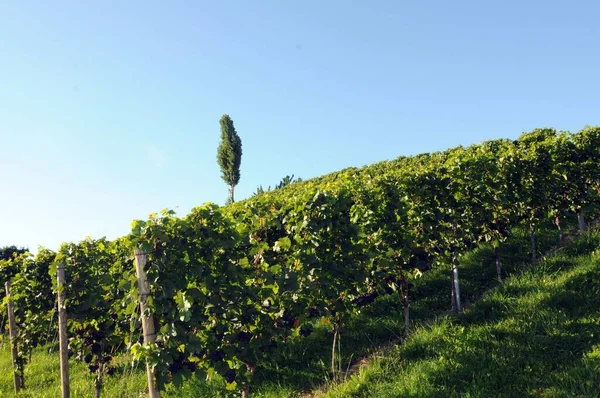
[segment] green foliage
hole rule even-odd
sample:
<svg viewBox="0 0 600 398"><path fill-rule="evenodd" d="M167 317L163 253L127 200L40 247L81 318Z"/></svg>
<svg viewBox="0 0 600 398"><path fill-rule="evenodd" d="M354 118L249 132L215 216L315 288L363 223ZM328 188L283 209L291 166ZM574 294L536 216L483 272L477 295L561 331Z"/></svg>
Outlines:
<svg viewBox="0 0 600 398"><path fill-rule="evenodd" d="M517 204L519 206L520 216L529 221L530 224L535 227L544 216L548 213L549 207L548 194L552 191L552 186L555 181L552 177L553 166L551 154L551 147L549 144L556 139L556 131L553 129L537 129L529 133L525 133L517 140L515 148L517 155L517 163L520 177L517 191L520 195Z"/></svg>
<svg viewBox="0 0 600 398"><path fill-rule="evenodd" d="M299 178L295 180L294 177L293 173L291 176L287 175L275 186L275 189L280 189L293 183L302 181L303 180Z"/></svg>
<svg viewBox="0 0 600 398"><path fill-rule="evenodd" d="M24 248L19 248L13 245L14 246L7 246L0 248L0 282L2 285L2 289L0 289L0 298L3 298L5 295L4 289L4 285L7 281L11 281L13 277L17 274L19 270L18 267L19 261L11 261L20 255L24 254L28 252L28 250Z"/></svg>
<svg viewBox="0 0 600 398"><path fill-rule="evenodd" d="M299 182L304 181L300 178L298 178L294 179L294 175L293 174L290 176L288 175L283 178L282 179L279 183L275 185L275 190L281 189L295 182ZM266 190L260 185L257 189L254 195L259 195L264 193L267 191L271 191L271 186L269 186Z"/></svg>
<svg viewBox="0 0 600 398"><path fill-rule="evenodd" d="M75 359L85 363L91 373L96 375L96 389L101 390L104 376L114 374L113 357L124 349L124 344L131 344L132 332L139 326L136 318L131 319L131 313L127 309L136 308L137 298L128 294L135 279L132 275L132 249L127 239L120 239L110 242L104 238L96 240L89 238L77 244L67 243L62 245L50 272L51 275L56 275L56 269L59 264L64 265L66 277L65 293L67 298L69 349ZM55 280L55 294L58 293Z"/></svg>
<svg viewBox="0 0 600 398"><path fill-rule="evenodd" d="M12 300L17 330L17 345L18 357L16 366L22 376L31 351L45 341L47 342L55 328L52 327L52 320L55 313L52 289L52 282L48 273L50 267L55 257L55 253L45 249L41 248L35 257L26 252L15 256L8 260L8 268L14 268L18 272L11 278L10 297L5 297L1 310L6 314L6 304L8 299Z"/></svg>
<svg viewBox="0 0 600 398"><path fill-rule="evenodd" d="M261 184L257 189L255 193L255 195L259 195L264 193L265 191ZM268 191L270 190L270 186L267 190Z"/></svg>

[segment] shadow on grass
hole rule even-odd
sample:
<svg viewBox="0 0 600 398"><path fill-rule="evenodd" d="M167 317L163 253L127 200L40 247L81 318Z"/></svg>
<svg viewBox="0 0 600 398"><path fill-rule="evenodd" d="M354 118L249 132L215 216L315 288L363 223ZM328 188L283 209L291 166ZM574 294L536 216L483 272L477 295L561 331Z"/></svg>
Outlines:
<svg viewBox="0 0 600 398"><path fill-rule="evenodd" d="M597 396L600 377L600 257L589 255L600 247L600 233L596 231L578 239L566 250L526 271L523 275L484 297L457 319L448 318L440 319L430 327L422 329L379 366L346 389L342 386L332 392L332 396L379 397L416 396L424 397L451 396Z"/></svg>

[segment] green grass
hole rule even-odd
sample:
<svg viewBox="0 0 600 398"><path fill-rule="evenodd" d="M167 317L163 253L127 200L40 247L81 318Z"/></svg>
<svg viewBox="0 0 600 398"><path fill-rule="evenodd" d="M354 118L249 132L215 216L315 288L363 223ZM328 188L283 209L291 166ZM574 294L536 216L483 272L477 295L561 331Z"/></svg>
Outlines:
<svg viewBox="0 0 600 398"><path fill-rule="evenodd" d="M21 391L19 397L43 398L48 397L60 397L60 384L59 359L57 351L49 353L48 348L35 350L31 362L26 367L24 376L26 389ZM106 397L138 398L144 396L145 382L144 375L140 369L131 369L128 363L122 363L113 376L106 379L104 390ZM94 378L84 364L71 361L70 365L71 397L94 397ZM8 341L4 341L0 353L0 397L14 396L12 366Z"/></svg>
<svg viewBox="0 0 600 398"><path fill-rule="evenodd" d="M523 297L527 294L539 295L543 285L533 277L546 269L548 280L565 274L566 270L578 268L572 263L574 255L559 261L568 252L586 256L598 244L593 240L577 239L555 260L541 263L530 269L529 237L525 229L517 229L514 235L502 248L503 264L512 280L498 290L486 295L477 302L486 291L497 285L491 247L483 245L460 258L461 293L467 303L475 303L460 318L440 317L450 309L450 270L445 268L435 268L416 281L411 300L411 312L414 334L408 341L381 360L374 360L344 384L337 386L328 386L329 359L332 336L328 326L317 323L314 332L310 337L291 341L280 348L269 361L258 368L251 396L262 397L295 397L309 391L330 388L331 396L437 396L455 391L477 396L488 396L480 383L492 382L489 376L482 377L477 360L491 362L485 351L496 347L482 338L488 333L508 341L510 333L517 333L512 324L518 320L511 312L517 296L530 303L519 302L519 308L533 308L535 299ZM404 329L401 303L395 295L379 299L344 326L341 338L343 369L347 369L379 348L399 340ZM26 369L27 392L21 396L42 397L59 396L58 365L57 355L40 349L34 352L32 364ZM136 397L145 395L145 377L141 367L132 370L127 359L122 359L123 365L114 376L106 379L104 397ZM222 380L208 382L192 378L179 388L171 388L163 395L167 397L225 397ZM93 397L93 379L82 364L73 363L71 374L73 396ZM0 352L0 396L12 396L12 384L9 352L6 343ZM542 252L548 251L557 241L557 234L550 224L539 232L539 246ZM527 349L514 343L511 356L533 358ZM584 308L579 301L573 301L562 295L563 305ZM508 372L495 370L497 384L508 383L500 380ZM553 346L557 341L541 337L538 343ZM575 339L581 339L576 329L569 329ZM466 378L457 385L447 379ZM473 367L473 375L484 378L476 382L468 368ZM530 332L523 327L517 332L525 335ZM471 327L484 328L476 333ZM470 387L466 388L461 384L466 382ZM453 354L452 347L460 351ZM559 270L558 263L565 266ZM593 362L590 358L585 366Z"/></svg>
<svg viewBox="0 0 600 398"><path fill-rule="evenodd" d="M420 328L402 345L397 347L383 358L373 361L344 383L328 390L327 397L433 397L446 396L491 397L503 396L510 397L532 396L547 397L597 397L600 393L600 232L596 230L575 239L569 246L523 272L487 294L458 317L440 317L430 325Z"/></svg>

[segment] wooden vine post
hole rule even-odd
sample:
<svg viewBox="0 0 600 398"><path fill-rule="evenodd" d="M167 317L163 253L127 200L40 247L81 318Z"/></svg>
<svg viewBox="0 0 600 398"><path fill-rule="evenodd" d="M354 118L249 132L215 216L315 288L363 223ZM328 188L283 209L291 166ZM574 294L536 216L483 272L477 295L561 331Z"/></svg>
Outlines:
<svg viewBox="0 0 600 398"><path fill-rule="evenodd" d="M452 280L455 306L453 308L455 313L459 313L462 309L461 304L460 290L459 277L458 270L457 257L456 253L452 253L452 260L451 264L452 272Z"/></svg>
<svg viewBox="0 0 600 398"><path fill-rule="evenodd" d="M142 325L144 340L144 344L154 344L156 337L153 318L149 313L146 303L146 300L150 293L144 268L147 262L147 255L137 248L135 251L136 273L140 295L140 311L142 315ZM147 381L150 398L160 398L160 393L157 387L155 377L154 370L150 363L146 362Z"/></svg>
<svg viewBox="0 0 600 398"><path fill-rule="evenodd" d="M61 383L61 398L70 398L69 372L69 363L67 331L67 314L65 302L66 298L65 281L65 268L64 264L59 264L57 270L58 304L59 328L59 341L60 361Z"/></svg>
<svg viewBox="0 0 600 398"><path fill-rule="evenodd" d="M9 331L11 347L11 352L13 369L15 394L18 394L23 385L23 381L17 365L18 365L18 350L16 341L17 337L16 325L14 315L14 310L12 300L10 294L10 282L6 282L5 285L7 301L7 308L9 324Z"/></svg>

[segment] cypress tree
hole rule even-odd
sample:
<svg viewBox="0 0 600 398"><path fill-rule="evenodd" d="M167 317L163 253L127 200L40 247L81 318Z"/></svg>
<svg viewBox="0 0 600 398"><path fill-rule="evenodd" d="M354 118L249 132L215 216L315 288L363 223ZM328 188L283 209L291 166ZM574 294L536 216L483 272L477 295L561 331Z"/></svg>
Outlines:
<svg viewBox="0 0 600 398"><path fill-rule="evenodd" d="M220 118L221 140L217 152L217 160L222 172L222 178L229 187L229 195L227 203L234 203L234 187L238 184L240 177L240 169L242 153L242 143L240 138L235 129L232 119L226 113Z"/></svg>

